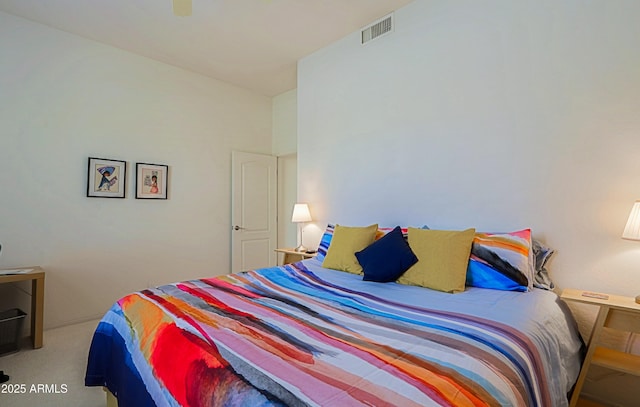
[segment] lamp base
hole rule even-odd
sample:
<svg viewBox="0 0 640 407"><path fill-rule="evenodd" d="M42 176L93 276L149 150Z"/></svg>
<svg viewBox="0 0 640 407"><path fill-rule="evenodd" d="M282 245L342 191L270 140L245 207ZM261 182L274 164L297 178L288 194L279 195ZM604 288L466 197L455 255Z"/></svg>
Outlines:
<svg viewBox="0 0 640 407"><path fill-rule="evenodd" d="M640 304L640 295L639 295L635 297L635 302L639 304Z"/></svg>
<svg viewBox="0 0 640 407"><path fill-rule="evenodd" d="M306 247L301 244L297 247L295 249L296 252L306 252L308 249Z"/></svg>

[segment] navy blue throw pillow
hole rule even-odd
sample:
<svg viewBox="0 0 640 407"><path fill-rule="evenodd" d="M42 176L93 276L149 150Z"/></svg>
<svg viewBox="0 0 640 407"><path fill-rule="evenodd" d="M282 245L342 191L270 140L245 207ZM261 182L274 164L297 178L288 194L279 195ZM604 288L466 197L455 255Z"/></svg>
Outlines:
<svg viewBox="0 0 640 407"><path fill-rule="evenodd" d="M419 260L412 251L407 242L404 238L400 227L398 226L381 238L373 243L363 250L355 253L356 258L362 267L364 272L363 280L367 281L384 282L390 282L394 281Z"/></svg>

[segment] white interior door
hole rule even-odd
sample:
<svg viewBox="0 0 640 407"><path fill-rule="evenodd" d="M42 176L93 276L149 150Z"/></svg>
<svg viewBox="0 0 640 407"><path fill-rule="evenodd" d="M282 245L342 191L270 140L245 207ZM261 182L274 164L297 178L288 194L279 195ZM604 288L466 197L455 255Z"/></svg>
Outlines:
<svg viewBox="0 0 640 407"><path fill-rule="evenodd" d="M232 263L231 268L232 272L236 272L270 266L274 266L276 262L277 226L277 157L257 154L233 151L232 156Z"/></svg>

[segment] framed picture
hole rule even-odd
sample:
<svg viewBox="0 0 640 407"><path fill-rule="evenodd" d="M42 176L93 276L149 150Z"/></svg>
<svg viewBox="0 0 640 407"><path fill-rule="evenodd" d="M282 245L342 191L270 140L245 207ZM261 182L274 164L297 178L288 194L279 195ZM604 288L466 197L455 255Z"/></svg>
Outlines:
<svg viewBox="0 0 640 407"><path fill-rule="evenodd" d="M121 198L125 198L126 188L126 161L89 157L88 162L87 197Z"/></svg>
<svg viewBox="0 0 640 407"><path fill-rule="evenodd" d="M147 163L136 163L136 199L167 199L168 183L168 166L166 165L151 164Z"/></svg>

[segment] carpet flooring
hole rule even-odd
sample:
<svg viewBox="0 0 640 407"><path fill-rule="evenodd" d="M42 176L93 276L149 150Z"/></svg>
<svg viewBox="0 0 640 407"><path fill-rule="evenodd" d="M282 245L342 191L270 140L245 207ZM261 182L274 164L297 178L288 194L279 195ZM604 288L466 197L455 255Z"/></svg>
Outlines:
<svg viewBox="0 0 640 407"><path fill-rule="evenodd" d="M105 393L102 388L84 387L84 380L88 351L93 332L98 324L97 320L44 331L44 346L40 349L33 349L26 343L19 352L0 357L0 369L11 377L8 382L0 384L0 407L106 407Z"/></svg>

